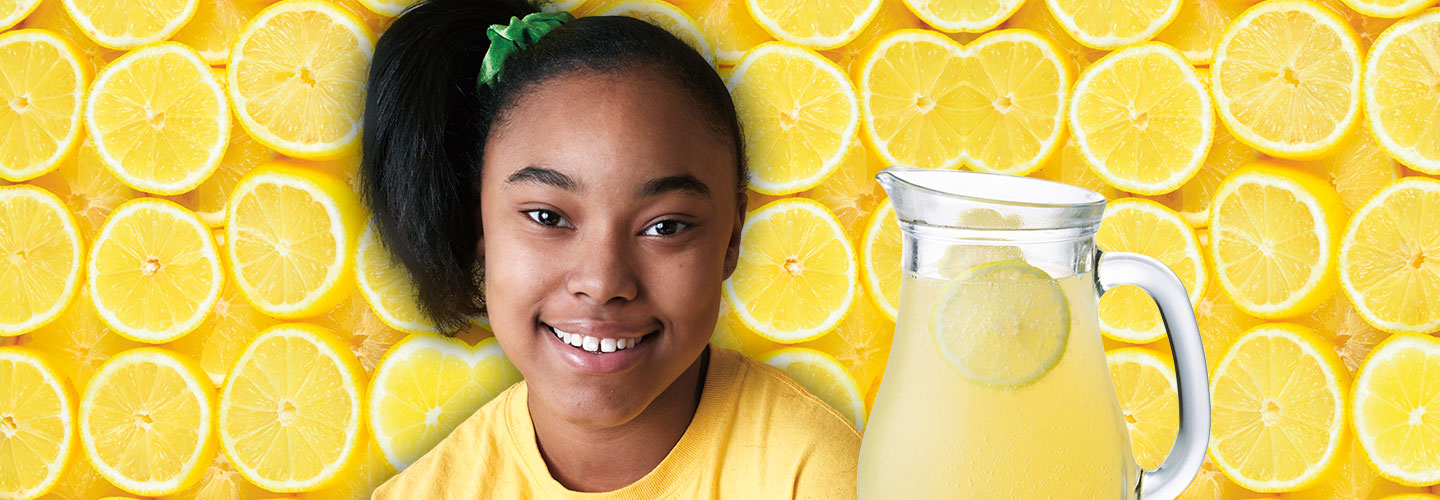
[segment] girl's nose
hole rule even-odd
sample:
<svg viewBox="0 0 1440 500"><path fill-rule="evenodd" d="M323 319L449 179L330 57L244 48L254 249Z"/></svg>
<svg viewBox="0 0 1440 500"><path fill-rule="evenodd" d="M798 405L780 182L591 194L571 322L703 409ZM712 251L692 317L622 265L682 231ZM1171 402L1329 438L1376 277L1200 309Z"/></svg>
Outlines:
<svg viewBox="0 0 1440 500"><path fill-rule="evenodd" d="M633 248L622 236L601 236L576 246L579 251L570 257L573 261L566 263L554 263L563 266L567 265L572 269L567 280L567 291L577 296L584 296L597 305L604 305L617 298L626 301L634 300L638 292L638 278L635 271Z"/></svg>

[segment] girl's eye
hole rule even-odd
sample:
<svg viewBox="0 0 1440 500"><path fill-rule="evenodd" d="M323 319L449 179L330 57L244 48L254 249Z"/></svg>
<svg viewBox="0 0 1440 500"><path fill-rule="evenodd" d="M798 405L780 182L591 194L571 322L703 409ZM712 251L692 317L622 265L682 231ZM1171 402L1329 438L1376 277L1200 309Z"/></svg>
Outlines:
<svg viewBox="0 0 1440 500"><path fill-rule="evenodd" d="M569 227L568 223L565 219L554 212L549 210L539 209L534 210L529 210L524 212L533 220L538 223L545 226L560 227Z"/></svg>
<svg viewBox="0 0 1440 500"><path fill-rule="evenodd" d="M675 235L683 229L689 227L689 224L674 220L663 220L647 228L645 234L653 236L668 236Z"/></svg>

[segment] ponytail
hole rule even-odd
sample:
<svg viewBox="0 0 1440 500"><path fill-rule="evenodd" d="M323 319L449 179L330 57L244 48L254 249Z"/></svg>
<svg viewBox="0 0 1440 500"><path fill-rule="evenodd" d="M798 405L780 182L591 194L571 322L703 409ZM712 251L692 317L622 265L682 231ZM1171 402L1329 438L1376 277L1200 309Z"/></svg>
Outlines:
<svg viewBox="0 0 1440 500"><path fill-rule="evenodd" d="M363 127L359 191L372 212L380 239L409 271L419 290L419 305L443 332L461 329L469 318L483 313L475 252L479 171L482 136L481 125L476 123L483 105L476 93L476 78L489 43L485 28L538 11L522 0L426 0L400 14L378 40L370 68Z"/></svg>

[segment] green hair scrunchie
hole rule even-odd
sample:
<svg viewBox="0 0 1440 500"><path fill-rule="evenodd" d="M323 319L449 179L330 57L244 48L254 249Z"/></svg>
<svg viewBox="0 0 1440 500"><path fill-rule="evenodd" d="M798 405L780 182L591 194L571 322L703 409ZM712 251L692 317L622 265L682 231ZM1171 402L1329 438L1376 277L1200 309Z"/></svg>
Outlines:
<svg viewBox="0 0 1440 500"><path fill-rule="evenodd" d="M555 12L539 12L526 15L523 19L512 16L507 25L494 24L487 28L487 36L490 41L490 45L483 59L478 81L478 86L488 86L493 88L498 81L506 59L515 53L533 44L543 36L561 25L575 19L570 13L562 11Z"/></svg>

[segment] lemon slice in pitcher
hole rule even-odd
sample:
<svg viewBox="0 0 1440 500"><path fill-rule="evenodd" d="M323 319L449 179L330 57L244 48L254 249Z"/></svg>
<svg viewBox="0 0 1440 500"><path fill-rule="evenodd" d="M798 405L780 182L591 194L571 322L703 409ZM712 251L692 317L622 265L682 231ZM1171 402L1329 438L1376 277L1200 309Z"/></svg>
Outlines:
<svg viewBox="0 0 1440 500"><path fill-rule="evenodd" d="M983 264L964 273L942 291L931 316L930 326L938 352L959 373L968 380L995 388L1019 388L1040 379L1059 363L1068 341L1070 322L1068 302L1057 282L1044 271L1023 262L1011 260Z"/></svg>

